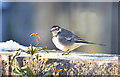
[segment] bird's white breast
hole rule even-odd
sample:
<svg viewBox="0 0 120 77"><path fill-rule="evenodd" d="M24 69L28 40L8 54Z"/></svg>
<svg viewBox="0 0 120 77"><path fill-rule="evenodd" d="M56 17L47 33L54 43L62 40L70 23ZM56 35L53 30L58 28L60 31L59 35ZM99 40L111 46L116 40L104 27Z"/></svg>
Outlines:
<svg viewBox="0 0 120 77"><path fill-rule="evenodd" d="M59 41L58 37L53 37L52 40L56 47L59 49L64 51L64 45L62 45Z"/></svg>
<svg viewBox="0 0 120 77"><path fill-rule="evenodd" d="M67 46L60 43L58 37L53 37L52 40L56 47L61 50L64 51L68 51L69 50L70 51L75 49L79 47L80 45L81 47L81 44L77 44L69 45Z"/></svg>

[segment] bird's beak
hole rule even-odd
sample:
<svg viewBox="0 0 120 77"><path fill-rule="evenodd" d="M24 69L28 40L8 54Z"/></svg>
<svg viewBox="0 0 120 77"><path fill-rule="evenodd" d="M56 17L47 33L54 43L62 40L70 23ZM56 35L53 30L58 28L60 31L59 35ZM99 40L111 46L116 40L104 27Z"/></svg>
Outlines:
<svg viewBox="0 0 120 77"><path fill-rule="evenodd" d="M52 32L52 30L49 31Z"/></svg>
<svg viewBox="0 0 120 77"><path fill-rule="evenodd" d="M50 32L55 31L55 29L51 29Z"/></svg>

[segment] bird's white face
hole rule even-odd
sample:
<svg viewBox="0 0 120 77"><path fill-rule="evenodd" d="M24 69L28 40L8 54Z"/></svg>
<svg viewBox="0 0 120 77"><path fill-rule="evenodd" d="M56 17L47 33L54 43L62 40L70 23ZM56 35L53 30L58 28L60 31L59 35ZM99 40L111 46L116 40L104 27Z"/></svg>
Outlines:
<svg viewBox="0 0 120 77"><path fill-rule="evenodd" d="M53 35L53 36L57 36L58 33L61 32L61 28L58 26L53 26L51 29L51 31Z"/></svg>

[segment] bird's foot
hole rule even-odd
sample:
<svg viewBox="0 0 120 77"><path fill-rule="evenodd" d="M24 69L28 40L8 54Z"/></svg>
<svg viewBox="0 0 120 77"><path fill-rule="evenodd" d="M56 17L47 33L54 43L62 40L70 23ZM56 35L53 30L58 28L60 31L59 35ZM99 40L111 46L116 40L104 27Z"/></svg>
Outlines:
<svg viewBox="0 0 120 77"><path fill-rule="evenodd" d="M67 53L65 54L64 52L62 55L70 55Z"/></svg>
<svg viewBox="0 0 120 77"><path fill-rule="evenodd" d="M64 53L61 55L70 55L68 54L72 51L67 52L69 53Z"/></svg>

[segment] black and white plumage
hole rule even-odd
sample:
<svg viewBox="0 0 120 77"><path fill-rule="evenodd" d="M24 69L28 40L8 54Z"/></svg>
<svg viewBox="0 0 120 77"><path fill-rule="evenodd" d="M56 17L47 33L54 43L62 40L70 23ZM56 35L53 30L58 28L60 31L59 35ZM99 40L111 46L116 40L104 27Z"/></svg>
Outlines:
<svg viewBox="0 0 120 77"><path fill-rule="evenodd" d="M81 46L86 45L97 44L95 43L88 42L82 39L76 35L72 33L72 32L62 28L58 26L54 26L51 28L52 36L53 36L52 39L53 42L57 48L63 51L69 51L69 52ZM103 45L101 44L100 44L98 45Z"/></svg>

